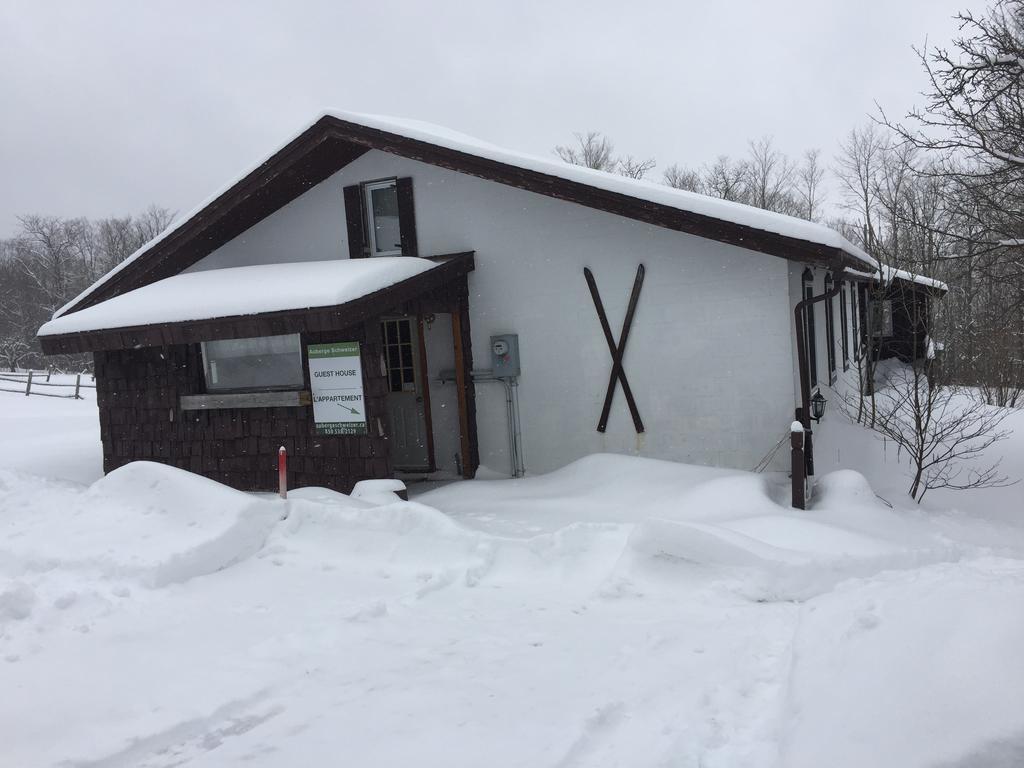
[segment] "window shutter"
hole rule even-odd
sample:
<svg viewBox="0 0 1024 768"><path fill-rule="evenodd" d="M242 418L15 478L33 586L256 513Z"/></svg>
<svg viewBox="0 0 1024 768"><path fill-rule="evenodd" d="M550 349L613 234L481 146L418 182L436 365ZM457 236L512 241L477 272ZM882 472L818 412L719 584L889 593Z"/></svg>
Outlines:
<svg viewBox="0 0 1024 768"><path fill-rule="evenodd" d="M368 256L365 228L365 217L363 207L363 197L361 187L356 184L343 189L349 251L350 258L362 258Z"/></svg>
<svg viewBox="0 0 1024 768"><path fill-rule="evenodd" d="M401 177L396 180L396 185L401 243L402 256L419 256L418 250L412 182L412 177Z"/></svg>

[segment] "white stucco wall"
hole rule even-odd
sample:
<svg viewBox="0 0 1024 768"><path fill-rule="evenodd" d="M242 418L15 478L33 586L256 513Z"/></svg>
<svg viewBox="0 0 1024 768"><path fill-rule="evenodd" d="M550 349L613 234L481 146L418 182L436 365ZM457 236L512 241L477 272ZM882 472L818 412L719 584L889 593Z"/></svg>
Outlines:
<svg viewBox="0 0 1024 768"><path fill-rule="evenodd" d="M750 468L778 441L792 420L795 398L789 263L781 259L671 231L373 150L201 261L194 269L301 260L347 258L343 186L393 175L413 177L419 248L423 256L474 249L477 269L470 276L470 309L475 368L488 367L489 337L495 333L519 333L523 370L519 392L527 471L549 471L590 452L609 451L706 464ZM593 268L614 333L617 337L638 263L646 266L646 278L626 352L625 369L648 431L637 437L620 388L616 394L606 434L595 430L609 377L610 357L583 275L584 265ZM477 415L482 463L501 471L509 468L503 391L498 386L477 386Z"/></svg>

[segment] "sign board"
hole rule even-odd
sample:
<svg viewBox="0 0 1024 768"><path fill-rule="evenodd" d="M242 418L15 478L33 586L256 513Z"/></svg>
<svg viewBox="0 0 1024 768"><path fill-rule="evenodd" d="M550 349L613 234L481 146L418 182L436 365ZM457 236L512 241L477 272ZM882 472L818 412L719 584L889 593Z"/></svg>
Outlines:
<svg viewBox="0 0 1024 768"><path fill-rule="evenodd" d="M341 342L337 343L307 345L314 419L317 435L359 435L367 433L366 411L364 403L363 382L359 342Z"/></svg>

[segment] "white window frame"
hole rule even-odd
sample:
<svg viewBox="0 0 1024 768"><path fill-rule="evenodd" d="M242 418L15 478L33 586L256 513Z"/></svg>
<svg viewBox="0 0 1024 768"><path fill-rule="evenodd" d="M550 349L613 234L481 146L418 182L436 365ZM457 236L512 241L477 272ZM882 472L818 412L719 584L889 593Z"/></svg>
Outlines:
<svg viewBox="0 0 1024 768"><path fill-rule="evenodd" d="M366 216L367 241L369 248L369 256L373 257L392 256L398 256L402 255L401 247L387 251L378 251L376 245L376 229L374 221L372 198L372 190L394 188L397 196L397 177L373 182L367 182L363 184L363 197ZM399 211L399 228L401 232L401 215Z"/></svg>

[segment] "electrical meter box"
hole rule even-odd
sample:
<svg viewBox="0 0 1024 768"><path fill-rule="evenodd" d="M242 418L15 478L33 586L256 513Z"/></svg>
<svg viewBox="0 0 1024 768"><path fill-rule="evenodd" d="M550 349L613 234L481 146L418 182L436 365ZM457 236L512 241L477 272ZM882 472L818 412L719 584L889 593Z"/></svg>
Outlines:
<svg viewBox="0 0 1024 768"><path fill-rule="evenodd" d="M520 373L520 363L518 339L518 334L502 334L491 336L491 366L494 378L503 378L518 377Z"/></svg>

